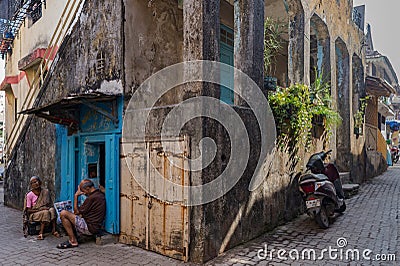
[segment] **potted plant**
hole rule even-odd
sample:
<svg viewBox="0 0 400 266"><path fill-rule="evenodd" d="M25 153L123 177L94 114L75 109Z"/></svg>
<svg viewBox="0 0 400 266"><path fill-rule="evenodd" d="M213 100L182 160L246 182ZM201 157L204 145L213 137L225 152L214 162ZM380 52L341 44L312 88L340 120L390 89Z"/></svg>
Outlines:
<svg viewBox="0 0 400 266"><path fill-rule="evenodd" d="M330 83L323 80L323 74L319 73L315 68L315 79L314 83L310 86L310 96L312 105L310 107L312 115L313 115L312 120L313 127L316 128L315 132L320 132L320 134L316 134L316 137L320 137L320 136L325 130L325 128L336 125L340 124L342 119L337 111L333 110L332 105L332 101L330 87Z"/></svg>
<svg viewBox="0 0 400 266"><path fill-rule="evenodd" d="M287 23L280 20L275 20L269 17L267 17L264 23L264 71L265 75L264 80L264 88L267 90L276 90L277 84L277 78L273 76L275 74L276 66L273 70L273 64L276 63L276 58L279 53L283 48L284 42L282 35L287 32Z"/></svg>

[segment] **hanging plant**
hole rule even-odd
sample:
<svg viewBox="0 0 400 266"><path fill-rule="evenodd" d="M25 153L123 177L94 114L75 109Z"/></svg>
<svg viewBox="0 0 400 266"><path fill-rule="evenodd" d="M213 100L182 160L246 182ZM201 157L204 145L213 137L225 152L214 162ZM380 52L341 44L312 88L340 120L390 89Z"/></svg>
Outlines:
<svg viewBox="0 0 400 266"><path fill-rule="evenodd" d="M314 117L318 116L322 118L325 132L325 136L329 136L331 127L340 124L341 120L340 115L332 107L332 99L330 93L330 84L322 81L322 75L317 75L314 84L310 87L303 84L296 84L286 88L278 88L276 92L270 92L268 100L274 116L277 130L277 143L279 148L283 151L289 153L294 165L298 162L297 152L300 147L308 148L312 141L311 130L313 126L312 121Z"/></svg>
<svg viewBox="0 0 400 266"><path fill-rule="evenodd" d="M362 135L362 131L364 123L365 111L367 106L367 102L370 98L370 96L365 96L367 97L360 98L359 103L359 108L354 115L354 133L358 135Z"/></svg>
<svg viewBox="0 0 400 266"><path fill-rule="evenodd" d="M288 151L289 153L296 152L299 146L307 146L309 145L312 115L309 108L311 104L310 93L309 88L303 84L296 84L286 88L278 88L276 92L270 93L268 100L274 116L277 130L278 146L284 151Z"/></svg>
<svg viewBox="0 0 400 266"><path fill-rule="evenodd" d="M272 68L272 64L276 63L276 58L279 54L282 49L285 42L281 35L287 33L287 28L288 26L286 22L279 20L275 20L269 17L267 17L264 22L264 72L266 76L275 74Z"/></svg>
<svg viewBox="0 0 400 266"><path fill-rule="evenodd" d="M323 74L315 70L315 80L310 89L310 95L312 103L311 110L313 117L320 117L323 122L322 126L326 128L324 129L329 129L340 124L342 120L338 112L333 109L332 104L331 90L330 83L323 80ZM333 132L330 130L325 130L329 135Z"/></svg>

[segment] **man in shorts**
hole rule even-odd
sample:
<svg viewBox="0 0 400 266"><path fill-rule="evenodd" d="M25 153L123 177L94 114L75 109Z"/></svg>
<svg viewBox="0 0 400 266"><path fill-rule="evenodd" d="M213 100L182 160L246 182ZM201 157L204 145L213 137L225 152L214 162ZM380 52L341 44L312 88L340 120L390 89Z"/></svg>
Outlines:
<svg viewBox="0 0 400 266"><path fill-rule="evenodd" d="M74 232L74 228L78 234L93 235L97 234L101 229L105 218L106 206L105 198L104 194L94 187L94 185L92 181L88 179L83 179L79 185L74 197L74 213L64 210L60 214L61 221L68 235L69 240L56 246L62 249L76 247L78 246L78 242ZM78 206L78 198L81 194L82 195L88 196L79 208Z"/></svg>

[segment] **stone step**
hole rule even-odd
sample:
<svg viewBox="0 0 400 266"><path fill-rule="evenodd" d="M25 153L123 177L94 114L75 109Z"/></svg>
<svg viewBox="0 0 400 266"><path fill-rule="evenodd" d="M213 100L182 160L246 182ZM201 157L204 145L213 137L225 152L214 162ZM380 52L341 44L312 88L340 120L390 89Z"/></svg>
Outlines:
<svg viewBox="0 0 400 266"><path fill-rule="evenodd" d="M357 194L359 190L359 184L342 184L345 197L347 199Z"/></svg>
<svg viewBox="0 0 400 266"><path fill-rule="evenodd" d="M350 172L341 172L339 173L342 184L349 183L350 183Z"/></svg>

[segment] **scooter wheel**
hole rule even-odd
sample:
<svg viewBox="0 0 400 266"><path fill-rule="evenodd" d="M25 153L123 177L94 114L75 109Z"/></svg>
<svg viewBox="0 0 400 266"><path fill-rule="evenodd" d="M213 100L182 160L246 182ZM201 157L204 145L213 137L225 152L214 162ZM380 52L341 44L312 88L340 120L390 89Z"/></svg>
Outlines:
<svg viewBox="0 0 400 266"><path fill-rule="evenodd" d="M329 227L329 218L327 214L327 212L325 206L321 206L320 212L319 213L315 215L315 219L318 224L321 228L325 229Z"/></svg>

